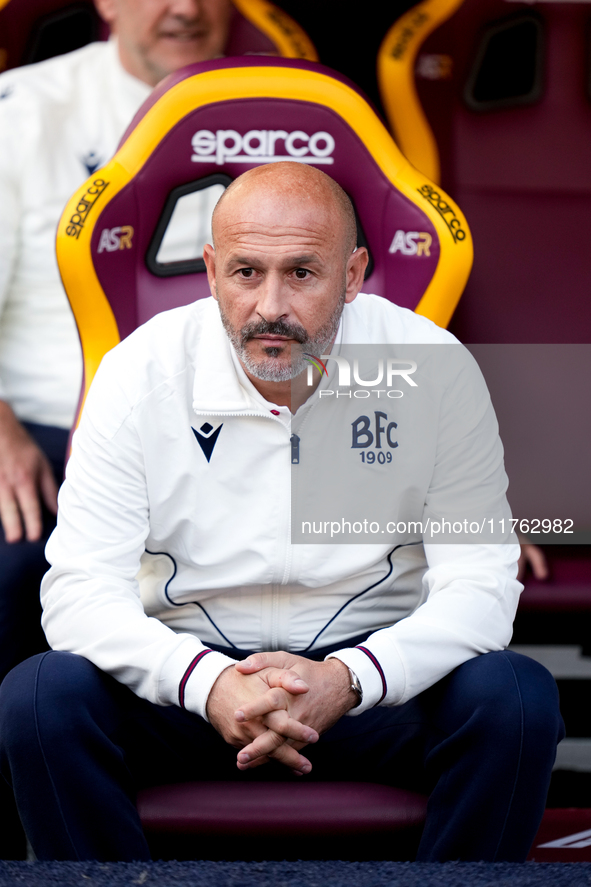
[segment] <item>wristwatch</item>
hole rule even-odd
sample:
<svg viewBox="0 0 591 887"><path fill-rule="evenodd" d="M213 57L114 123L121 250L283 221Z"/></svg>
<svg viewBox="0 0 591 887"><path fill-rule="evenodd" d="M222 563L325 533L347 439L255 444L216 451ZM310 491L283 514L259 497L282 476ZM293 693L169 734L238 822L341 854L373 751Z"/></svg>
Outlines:
<svg viewBox="0 0 591 887"><path fill-rule="evenodd" d="M361 704L363 697L363 693L361 685L358 677L354 671L350 667L346 666L348 667L351 683L350 687L356 694L358 698L357 702L353 708L357 707Z"/></svg>

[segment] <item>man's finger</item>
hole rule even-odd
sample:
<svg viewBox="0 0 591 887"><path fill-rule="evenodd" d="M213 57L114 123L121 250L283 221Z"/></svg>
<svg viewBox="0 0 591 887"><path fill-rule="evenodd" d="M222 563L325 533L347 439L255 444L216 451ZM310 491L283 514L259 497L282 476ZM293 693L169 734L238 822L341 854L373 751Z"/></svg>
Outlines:
<svg viewBox="0 0 591 887"><path fill-rule="evenodd" d="M290 717L288 713L284 711L277 711L263 717L263 722L268 728L290 740L300 743L308 744L317 742L319 738L318 732L312 728L294 718Z"/></svg>
<svg viewBox="0 0 591 887"><path fill-rule="evenodd" d="M272 688L282 688L290 694L296 695L306 693L310 690L307 682L302 679L298 673L292 670L272 667L257 672L258 676Z"/></svg>
<svg viewBox="0 0 591 887"><path fill-rule="evenodd" d="M242 707L247 711L238 710L235 714L236 720L240 723L261 717L264 725L283 737L289 739L307 744L316 742L319 737L318 732L313 728L289 716L288 711L275 708L270 709L262 702L262 698L251 705Z"/></svg>
<svg viewBox="0 0 591 887"><path fill-rule="evenodd" d="M235 719L240 723L251 720L278 710L286 710L288 706L289 702L288 694L282 688L272 688L268 692L249 703L242 705L240 709L235 712Z"/></svg>
<svg viewBox="0 0 591 887"><path fill-rule="evenodd" d="M238 761L237 764L238 769L243 770L249 770L254 769L267 763L271 760L268 756L263 756L254 759L253 761L248 764L242 766Z"/></svg>
<svg viewBox="0 0 591 887"><path fill-rule="evenodd" d="M319 735L316 731L291 718L284 712L276 712L264 721L269 729L255 738L249 745L245 745L238 757L238 762L243 765L242 770L251 766L262 757L273 757L298 771L303 763L310 763L302 756L296 757L291 753L279 751L284 744L298 751L306 745L318 741Z"/></svg>
<svg viewBox="0 0 591 887"><path fill-rule="evenodd" d="M277 724L284 723L290 717L287 713L290 702L290 694L279 688L274 688L258 698L241 706L234 714L235 719L239 724L252 723L261 718L267 719L275 715ZM300 735L293 737L290 733L290 738L303 739ZM306 737L305 741L316 741ZM299 724L301 723L294 719L290 719Z"/></svg>
<svg viewBox="0 0 591 887"><path fill-rule="evenodd" d="M267 730L253 741L250 745L245 747L237 756L237 763L238 769L245 770L257 766L261 758L271 757L298 773L308 773L311 769L311 764L306 758L285 742L284 738L280 736L271 730Z"/></svg>
<svg viewBox="0 0 591 887"><path fill-rule="evenodd" d="M22 537L23 532L19 508L12 492L3 487L0 491L0 518L7 543L13 543L19 541Z"/></svg>
<svg viewBox="0 0 591 887"><path fill-rule="evenodd" d="M285 743L269 756L280 763L290 768L294 774L299 776L308 774L312 769L312 764L307 758L299 753L287 743Z"/></svg>
<svg viewBox="0 0 591 887"><path fill-rule="evenodd" d="M268 667L272 667L280 669L289 668L294 658L292 655L283 651L275 652L261 652L250 655L247 659L237 662L235 667L240 672L244 674L250 674L261 670Z"/></svg>
<svg viewBox="0 0 591 887"><path fill-rule="evenodd" d="M289 692L295 694L308 692L309 686L291 666L295 665L297 661L296 657L283 651L273 653L265 653L253 654L246 660L235 663L236 670L243 674L250 674L265 671L264 679L272 686L281 686Z"/></svg>
<svg viewBox="0 0 591 887"><path fill-rule="evenodd" d="M269 668L264 675L264 680L272 687L281 687L288 692L292 694L301 694L309 691L309 685L302 679L298 673L292 670L280 668Z"/></svg>
<svg viewBox="0 0 591 887"><path fill-rule="evenodd" d="M237 749L243 748L257 737L267 731L268 727L263 724L262 719L254 719L247 722L232 724L230 728L230 734L233 740L230 744L234 745Z"/></svg>
<svg viewBox="0 0 591 887"><path fill-rule="evenodd" d="M41 537L42 527L41 506L37 491L34 485L28 482L20 485L15 490L18 506L20 510L25 529L26 539L31 542L36 541Z"/></svg>

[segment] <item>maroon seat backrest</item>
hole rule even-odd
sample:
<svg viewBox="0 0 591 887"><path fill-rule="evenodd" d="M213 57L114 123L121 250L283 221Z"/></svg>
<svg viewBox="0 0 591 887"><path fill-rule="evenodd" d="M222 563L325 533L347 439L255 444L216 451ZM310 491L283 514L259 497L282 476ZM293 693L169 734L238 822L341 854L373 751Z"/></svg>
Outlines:
<svg viewBox="0 0 591 887"><path fill-rule="evenodd" d="M311 163L330 174L350 194L358 214L361 242L367 243L372 260L365 288L446 324L461 293L471 264L471 235L459 210L406 163L376 115L356 89L332 71L309 62L246 57L192 65L167 78L140 109L112 161L83 186L66 207L58 229L57 248L61 274L77 320L84 351L87 386L104 351L156 313L210 295L203 261L159 263L159 245L175 200L186 191L217 181L229 182L250 167L280 159Z"/></svg>
<svg viewBox="0 0 591 887"><path fill-rule="evenodd" d="M175 274L162 279L154 274L146 257L167 200L172 190L189 182L222 174L229 181L268 158L311 161L338 181L352 198L373 260L367 290L390 298L414 310L433 276L439 257L439 236L427 215L392 185L372 158L356 132L326 106L289 99L228 97L223 101L196 108L167 133L138 173L107 205L95 220L92 251L97 274L114 310L122 337L157 312L210 294L205 273ZM412 261L401 251L387 252L397 229L425 231L431 237L430 255ZM99 251L102 232L124 222L135 230L135 250ZM206 63L185 69L167 81L168 91L178 82L237 63L237 59L222 63ZM253 135L245 151L243 142L236 157L234 132L242 136L254 131L266 134L268 154L255 154L262 142ZM157 95L141 109L125 137L131 137L157 99ZM276 67L274 59L241 60L242 67ZM295 73L324 68L295 61L289 65ZM272 137L270 133L305 133L305 138ZM223 132L227 133L221 155L218 146ZM312 145L316 133L327 133L328 141L318 137ZM136 295L135 305L128 295L133 291Z"/></svg>

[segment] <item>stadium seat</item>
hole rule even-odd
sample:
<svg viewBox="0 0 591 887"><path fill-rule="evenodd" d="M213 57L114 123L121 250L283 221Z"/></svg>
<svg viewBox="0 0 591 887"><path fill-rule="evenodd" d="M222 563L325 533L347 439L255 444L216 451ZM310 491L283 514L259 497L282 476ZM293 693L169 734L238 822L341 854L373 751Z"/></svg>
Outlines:
<svg viewBox="0 0 591 887"><path fill-rule="evenodd" d="M408 859L416 850L426 812L427 799L413 792L370 783L304 783L295 780L290 783L276 782L251 782L247 784L228 782L188 783L150 788L138 793L138 807L144 829L154 853L162 855L183 854L194 857L197 846L205 858L269 859L328 858L351 859L370 858Z"/></svg>
<svg viewBox="0 0 591 887"><path fill-rule="evenodd" d="M109 30L98 14L91 0L0 0L0 71L42 60L77 49L92 41L108 38ZM249 53L275 55L291 58L301 58L313 61L317 60L316 52L310 40L296 22L281 9L267 0L233 0L235 9L226 55L236 56Z"/></svg>
<svg viewBox="0 0 591 887"><path fill-rule="evenodd" d="M591 600L589 566L586 557L573 557L573 551L570 546L553 546L547 550L550 570L550 577L548 581L537 580L532 577L527 583L520 601L520 609L522 613L556 614L561 613L591 614ZM587 653L591 648L591 638L587 635L583 640ZM570 635L574 641L576 632Z"/></svg>
<svg viewBox="0 0 591 887"><path fill-rule="evenodd" d="M565 809L547 809L545 813L539 830L528 857L529 861L552 863L579 862L591 863L591 809L585 808L567 808Z"/></svg>
<svg viewBox="0 0 591 887"><path fill-rule="evenodd" d="M591 73L587 42L591 18L588 4L558 2L528 3L503 0L422 0L396 21L385 37L378 55L378 77L382 99L396 141L409 161L453 196L467 215L477 247L473 272L451 327L464 342L526 342L583 343L591 342L591 266L587 260L586 221L591 210L591 171L586 147L591 139Z"/></svg>
<svg viewBox="0 0 591 887"><path fill-rule="evenodd" d="M376 115L356 89L331 70L303 61L281 61L259 57L203 63L178 71L159 86L134 118L113 160L88 180L69 202L58 227L57 252L61 275L78 325L83 349L86 390L104 353L144 321L160 311L210 295L200 250L178 251L167 235L184 211L181 202L216 195L230 181L251 166L280 159L312 163L331 174L350 195L357 210L360 242L367 244L371 257L365 287L446 325L461 294L472 263L471 235L459 207L406 162Z"/></svg>
<svg viewBox="0 0 591 887"><path fill-rule="evenodd" d="M378 62L380 89L391 127L403 152L416 167L440 183L465 210L475 238L475 267L449 328L465 343L478 343L478 351L499 417L511 484L509 494L515 516L529 520L570 519L578 543L591 544L591 512L587 491L591 483L586 441L591 430L586 403L591 382L591 266L587 258L586 221L591 209L591 170L585 149L591 138L591 70L588 52L589 5L559 2L527 3L498 0L423 0L396 21L382 42ZM540 584L531 583L523 601L531 609L548 606ZM549 452L547 428L548 413L560 433ZM586 574L591 599L591 559ZM564 591L560 606L575 597ZM530 538L544 542L543 531Z"/></svg>
<svg viewBox="0 0 591 887"><path fill-rule="evenodd" d="M85 392L104 353L154 313L210 295L199 248L166 240L181 199L211 187L215 196L227 183L248 168L282 158L314 164L331 174L352 197L358 217L359 239L368 245L372 260L365 285L371 290L446 324L464 287L472 259L470 234L460 209L404 160L379 119L356 89L334 72L309 62L237 58L191 66L168 78L137 113L112 161L94 174L71 199L58 226L57 251L61 275L77 321L84 353ZM343 784L323 787L291 783L278 787L271 784L224 787L230 798L220 811L201 803L204 795L213 799L223 790L211 785L159 787L139 796L140 807L147 831L207 831L241 827L227 823L228 810L245 801L236 791L259 791L265 829L271 820L282 830L288 816L292 829L306 820L313 809L327 812L327 798L331 798L332 815L320 815L319 835L354 834L363 819L383 831L411 834L424 819L426 799L384 787ZM356 799L345 816L339 797L347 792ZM333 813L337 807L343 819L338 824Z"/></svg>

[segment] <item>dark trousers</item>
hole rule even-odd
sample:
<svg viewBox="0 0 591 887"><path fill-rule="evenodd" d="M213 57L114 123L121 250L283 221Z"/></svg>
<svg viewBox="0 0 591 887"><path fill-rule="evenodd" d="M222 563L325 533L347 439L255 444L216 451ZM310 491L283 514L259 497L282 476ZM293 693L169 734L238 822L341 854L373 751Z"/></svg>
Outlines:
<svg viewBox="0 0 591 887"><path fill-rule="evenodd" d="M305 752L314 766L308 779L373 781L430 792L428 816L417 858L422 861L465 860L525 861L543 813L557 742L564 736L556 686L551 674L533 660L508 651L477 656L410 702L394 708L376 708L356 717L344 717ZM54 651L36 656L14 669L0 689L0 767L5 778L13 783L20 815L38 859L149 860L149 852L134 803L136 791L144 786L187 780L289 778L290 773L272 762L244 775L235 768L236 752L200 717L175 707L159 707L139 698L80 656Z"/></svg>
<svg viewBox="0 0 591 887"><path fill-rule="evenodd" d="M48 648L40 623L41 613L39 594L41 579L49 567L44 555L46 542L55 526L55 516L43 507L43 531L41 539L36 542L22 541L10 544L6 543L3 530L0 526L0 682L14 666L33 655ZM4 783L0 783L0 858L24 858L26 846L23 832L15 809L11 791ZM58 428L29 423L23 423L28 432L49 459L57 484L62 484L65 457L69 431Z"/></svg>
<svg viewBox="0 0 591 887"><path fill-rule="evenodd" d="M29 542L24 539L19 542L8 544L0 527L0 682L15 665L34 654L48 648L40 625L41 611L39 596L40 582L49 565L45 559L44 550L48 539L55 526L56 519L47 509L43 507L43 531L41 539L36 542ZM69 432L63 429L23 422L25 428L50 461L56 481L60 485L63 479L64 463Z"/></svg>

